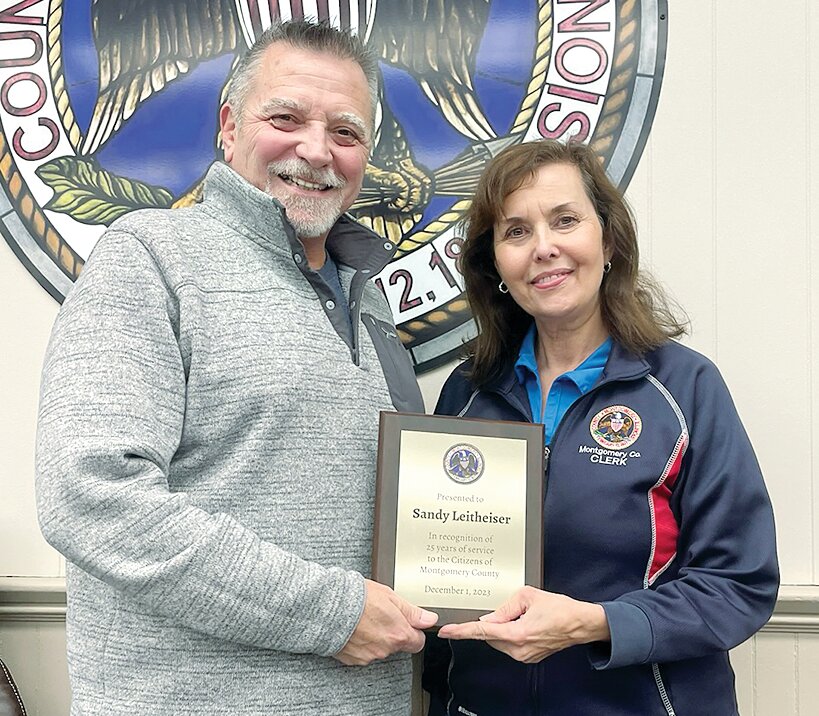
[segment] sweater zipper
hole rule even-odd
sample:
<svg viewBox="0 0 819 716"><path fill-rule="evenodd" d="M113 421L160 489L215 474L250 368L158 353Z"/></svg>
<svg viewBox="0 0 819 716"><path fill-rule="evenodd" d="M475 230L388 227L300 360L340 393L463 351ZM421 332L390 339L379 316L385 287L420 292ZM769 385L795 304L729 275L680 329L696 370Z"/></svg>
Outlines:
<svg viewBox="0 0 819 716"><path fill-rule="evenodd" d="M352 338L351 357L354 365L358 367L361 361L360 350L360 325L361 301L363 297L364 285L368 279L366 279L357 286L355 296L353 294L353 289L358 272L356 272L351 280L350 287L350 293L348 300L350 303L351 313L350 318L352 326Z"/></svg>

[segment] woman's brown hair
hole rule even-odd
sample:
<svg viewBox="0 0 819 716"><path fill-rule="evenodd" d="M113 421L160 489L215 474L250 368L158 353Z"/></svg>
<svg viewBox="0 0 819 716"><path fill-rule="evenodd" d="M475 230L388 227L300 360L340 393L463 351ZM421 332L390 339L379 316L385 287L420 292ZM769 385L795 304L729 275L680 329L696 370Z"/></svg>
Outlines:
<svg viewBox="0 0 819 716"><path fill-rule="evenodd" d="M480 386L499 376L516 358L523 338L533 319L508 294L499 291L500 278L494 262L494 227L503 215L503 204L509 195L533 179L540 167L552 164L567 164L577 168L603 228L603 245L611 254L611 267L601 283L600 298L602 318L610 336L633 353L641 354L685 333L686 321L677 318L678 309L653 279L639 270L639 254L635 224L630 210L618 189L612 184L592 149L578 142L562 143L551 139L515 145L499 153L485 168L466 218L467 234L460 258L460 268L465 280L466 293L480 333L471 348L472 360L471 379Z"/></svg>

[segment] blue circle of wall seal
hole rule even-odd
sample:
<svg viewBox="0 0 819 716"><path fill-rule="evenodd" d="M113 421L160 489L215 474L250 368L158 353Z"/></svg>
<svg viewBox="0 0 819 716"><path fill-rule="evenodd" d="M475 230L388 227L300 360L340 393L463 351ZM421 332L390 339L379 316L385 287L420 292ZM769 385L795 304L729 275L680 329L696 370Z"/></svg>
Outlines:
<svg viewBox="0 0 819 716"><path fill-rule="evenodd" d="M462 219L484 164L506 146L539 138L576 139L591 143L615 183L625 189L643 150L657 104L664 66L667 31L667 0L455 0L445 3L401 3L384 0L212 0L205 4L195 0L0 0L0 231L19 260L55 299L63 300L105 227L129 211L147 207L175 208L199 200L205 170L221 153L216 116L238 57L274 19L313 15L358 33L381 59L376 141L362 190L349 214L399 247L394 260L375 280L389 301L400 335L419 373L453 359L475 332L457 266L463 235ZM416 38L432 38L428 47Z"/></svg>
<svg viewBox="0 0 819 716"><path fill-rule="evenodd" d="M468 444L457 444L448 450L443 461L443 466L446 473L453 481L462 484L469 484L478 480L484 472L484 458L478 449Z"/></svg>
<svg viewBox="0 0 819 716"><path fill-rule="evenodd" d="M594 440L602 447L617 450L628 448L636 442L642 431L642 421L640 417L634 410L622 405L613 405L605 408L597 413L590 422L590 433Z"/></svg>

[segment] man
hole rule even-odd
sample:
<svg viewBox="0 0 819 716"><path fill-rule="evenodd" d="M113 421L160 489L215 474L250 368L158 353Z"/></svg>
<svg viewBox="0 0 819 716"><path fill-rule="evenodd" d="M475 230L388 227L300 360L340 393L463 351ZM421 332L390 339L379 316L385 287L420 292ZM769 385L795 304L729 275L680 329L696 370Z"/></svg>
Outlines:
<svg viewBox="0 0 819 716"><path fill-rule="evenodd" d="M376 64L355 38L325 26L296 22L273 27L260 38L238 67L220 117L227 164L215 163L206 176L203 203L187 209L134 212L116 223L99 242L57 320L44 367L37 454L39 515L45 537L68 558L68 644L74 715L395 714L409 712L410 664L405 652L418 652L436 616L407 603L388 588L369 581L377 423L379 409L421 410L422 404L407 355L395 336L387 303L370 280L390 259L393 247L343 216L360 189L372 140Z"/></svg>

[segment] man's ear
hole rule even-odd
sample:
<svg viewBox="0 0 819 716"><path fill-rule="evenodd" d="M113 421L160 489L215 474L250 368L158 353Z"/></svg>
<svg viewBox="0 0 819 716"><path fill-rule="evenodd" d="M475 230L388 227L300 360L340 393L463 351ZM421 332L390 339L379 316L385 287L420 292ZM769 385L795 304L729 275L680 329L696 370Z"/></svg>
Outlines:
<svg viewBox="0 0 819 716"><path fill-rule="evenodd" d="M230 105L226 103L220 109L219 117L221 134L225 159L226 163L230 164L233 157L237 128L236 118Z"/></svg>

